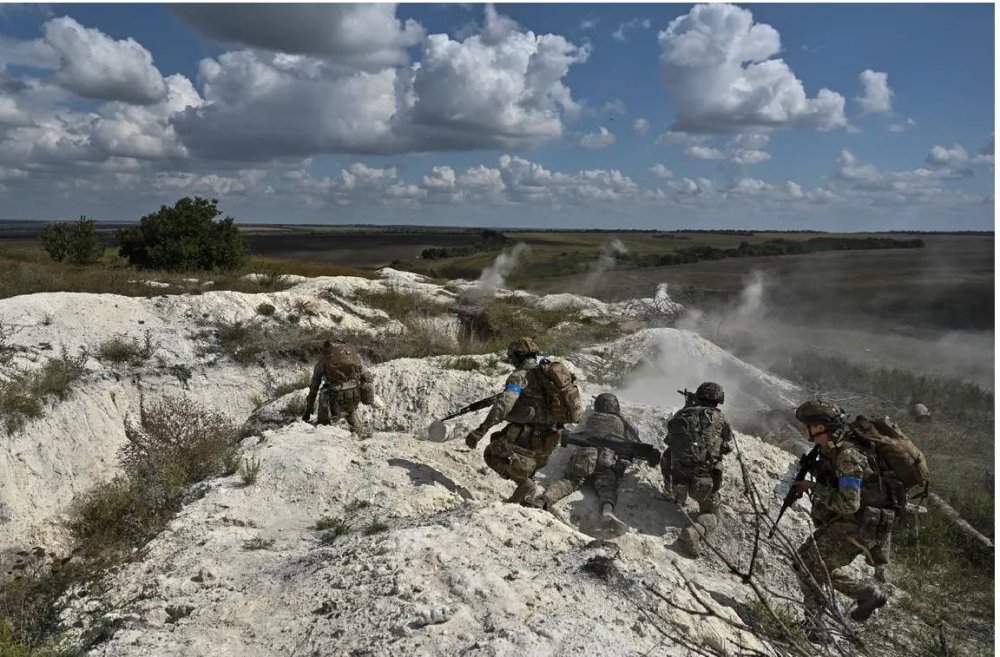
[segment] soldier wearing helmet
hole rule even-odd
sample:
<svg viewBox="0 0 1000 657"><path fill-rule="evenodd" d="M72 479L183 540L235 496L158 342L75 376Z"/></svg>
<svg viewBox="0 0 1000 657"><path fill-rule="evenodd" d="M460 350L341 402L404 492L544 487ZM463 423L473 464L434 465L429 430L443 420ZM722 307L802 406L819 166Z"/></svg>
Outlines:
<svg viewBox="0 0 1000 657"><path fill-rule="evenodd" d="M371 437L371 432L361 419L358 410L359 404L372 404L374 395L373 384L369 372L365 369L364 362L358 351L339 339L325 341L322 346L322 357L315 365L306 402L306 409L301 419L309 422L318 394L319 400L317 423L326 426L345 417L352 433L362 438Z"/></svg>
<svg viewBox="0 0 1000 657"><path fill-rule="evenodd" d="M724 402L725 397L723 387L713 382L705 382L700 385L683 408L677 411L668 423L667 452L660 462L668 496L682 506L689 497L698 502L699 512L693 525L682 530L679 539L680 544L695 558L700 557L702 539L713 532L719 524L720 494L723 483L722 458L732 450L733 435L729 423L718 406Z"/></svg>
<svg viewBox="0 0 1000 657"><path fill-rule="evenodd" d="M615 538L627 532L628 526L614 515L619 485L627 465L625 461L618 458L614 452L606 448L578 447L571 458L563 478L547 487L542 495L529 502L531 506L549 509L556 503L580 488L590 479L600 501L600 516L596 528L603 538ZM618 398L613 393L601 393L595 399L592 413L587 416L574 434L584 438L613 439L623 441L638 441L638 431L622 417Z"/></svg>
<svg viewBox="0 0 1000 657"><path fill-rule="evenodd" d="M466 436L465 443L473 449L491 428L503 421L508 422L504 428L491 436L491 442L484 451L484 460L488 466L503 477L516 483L515 491L506 502L519 503L535 498L539 492L538 487L532 479L535 473L546 464L551 453L558 445L562 425L549 421L544 392L538 378L531 373L539 366L539 347L532 338L521 338L510 343L507 350L507 361L515 367L507 380L502 394L492 407L483 422Z"/></svg>
<svg viewBox="0 0 1000 657"><path fill-rule="evenodd" d="M888 547L893 521L892 500L878 456L856 437L848 415L837 405L821 398L807 400L796 411L796 419L804 425L808 441L819 446L818 459L812 473L816 481L795 481L794 486L811 494L814 532L798 550L801 564L793 563L804 598L806 613L804 627L811 640L820 641L827 635L821 622L825 584L828 580L835 590L855 600L857 604L851 615L852 620L862 622L887 603L887 597L877 584L864 582L847 572L846 567L863 553L870 565L883 569L888 561Z"/></svg>

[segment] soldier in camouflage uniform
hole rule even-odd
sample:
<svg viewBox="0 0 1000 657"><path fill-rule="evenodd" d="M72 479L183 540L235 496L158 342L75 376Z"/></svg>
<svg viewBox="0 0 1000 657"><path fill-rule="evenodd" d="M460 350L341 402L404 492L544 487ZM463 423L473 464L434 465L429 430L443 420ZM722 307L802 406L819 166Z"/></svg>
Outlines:
<svg viewBox="0 0 1000 657"><path fill-rule="evenodd" d="M582 487L590 479L600 501L601 516L598 529L610 538L621 536L627 532L628 526L612 513L617 502L618 489L627 464L608 448L580 447L574 453L570 460L564 477L548 486L543 494L529 503L534 507L549 509L557 502ZM614 439L621 441L633 441L638 432L621 417L619 401L613 393L601 393L594 401L594 412L587 417L581 427L573 433L582 438Z"/></svg>
<svg viewBox="0 0 1000 657"><path fill-rule="evenodd" d="M798 550L804 568L794 563L806 607L805 628L811 640L820 641L826 636L821 620L825 589L829 586L858 602L850 617L861 623L887 603L887 597L877 584L862 582L844 569L858 556L863 554L872 566L886 565L894 517L892 499L878 456L853 437L847 414L836 405L819 399L804 402L796 411L796 418L805 425L810 441L820 446L817 464L813 471L815 481L796 481L794 485L803 491L811 491L813 523L817 529Z"/></svg>
<svg viewBox="0 0 1000 657"><path fill-rule="evenodd" d="M705 382L698 387L693 398L668 422L667 453L660 463L668 496L682 506L689 497L698 502L699 512L693 525L682 530L679 539L680 544L695 558L700 556L702 539L712 533L719 525L720 493L723 484L722 457L732 450L732 429L718 406L724 402L724 389L714 382Z"/></svg>
<svg viewBox="0 0 1000 657"><path fill-rule="evenodd" d="M306 402L306 409L302 417L305 422L310 419L318 393L320 401L316 422L321 425L329 425L345 417L352 432L362 438L371 437L371 431L361 420L358 411L359 403L372 404L374 394L370 374L366 371L363 360L357 350L340 340L326 340L323 345L323 354L319 362L315 365Z"/></svg>
<svg viewBox="0 0 1000 657"><path fill-rule="evenodd" d="M510 479L518 486L507 502L520 503L538 496L538 488L532 478L547 462L553 450L558 446L562 425L548 421L544 392L535 376L530 376L531 370L537 368L539 348L532 338L522 338L510 343L507 352L507 359L515 368L506 381L503 393L493 406L481 425L467 435L465 441L472 450L491 428L502 421L509 423L501 430L493 434L490 443L484 451L484 460L489 467L506 479Z"/></svg>

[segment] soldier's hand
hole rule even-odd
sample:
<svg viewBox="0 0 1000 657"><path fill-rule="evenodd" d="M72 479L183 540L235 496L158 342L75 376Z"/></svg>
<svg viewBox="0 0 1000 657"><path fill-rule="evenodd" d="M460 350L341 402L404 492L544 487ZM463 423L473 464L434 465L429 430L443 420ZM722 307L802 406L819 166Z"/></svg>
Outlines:
<svg viewBox="0 0 1000 657"><path fill-rule="evenodd" d="M483 437L483 433L478 429L472 431L466 436L465 441L466 445L471 449L476 448L478 443Z"/></svg>
<svg viewBox="0 0 1000 657"><path fill-rule="evenodd" d="M795 481L792 485L799 493L803 493L810 490L816 486L816 482L812 481L802 480L800 481Z"/></svg>

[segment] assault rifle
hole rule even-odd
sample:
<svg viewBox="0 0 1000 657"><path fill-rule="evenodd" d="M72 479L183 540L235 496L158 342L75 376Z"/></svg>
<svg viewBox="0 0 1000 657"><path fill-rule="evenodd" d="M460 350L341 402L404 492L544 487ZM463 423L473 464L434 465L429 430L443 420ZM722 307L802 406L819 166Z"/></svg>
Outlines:
<svg viewBox="0 0 1000 657"><path fill-rule="evenodd" d="M695 393L685 389L683 390L677 390L677 392L685 397L685 406L692 406L697 405L697 399Z"/></svg>
<svg viewBox="0 0 1000 657"><path fill-rule="evenodd" d="M819 445L814 445L811 451L801 456L799 460L800 466L793 483L790 487L785 497L781 508L775 521L774 525L768 534L768 538L772 538L782 517L786 510L802 497L803 491L799 490L794 486L794 482L803 481L816 464L819 454Z"/></svg>
<svg viewBox="0 0 1000 657"><path fill-rule="evenodd" d="M447 429L443 422L481 409L491 407L503 394L503 392L481 399L461 408L454 412L439 420L435 420L428 428L428 437L431 441L438 442L444 442L447 437Z"/></svg>
<svg viewBox="0 0 1000 657"><path fill-rule="evenodd" d="M602 438L586 438L576 437L564 431L560 441L561 446L566 447L570 445L599 448L606 448L612 451L620 458L627 460L634 460L638 458L644 460L652 467L658 466L661 459L661 452L652 445L639 442L628 442L619 440L612 437Z"/></svg>

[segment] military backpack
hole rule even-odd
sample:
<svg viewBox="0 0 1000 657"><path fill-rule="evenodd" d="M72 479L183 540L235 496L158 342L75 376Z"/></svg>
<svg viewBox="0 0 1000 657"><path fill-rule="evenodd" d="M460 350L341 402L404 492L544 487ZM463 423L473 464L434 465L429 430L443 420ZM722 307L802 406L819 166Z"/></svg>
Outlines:
<svg viewBox="0 0 1000 657"><path fill-rule="evenodd" d="M925 493L929 485L930 474L926 459L920 450L889 416L872 420L860 415L850 425L856 438L866 446L870 447L883 459L906 489L923 486Z"/></svg>
<svg viewBox="0 0 1000 657"><path fill-rule="evenodd" d="M331 386L337 386L351 381L360 382L363 361L359 353L350 346L342 344L335 344L329 352L325 354L322 362L323 376Z"/></svg>
<svg viewBox="0 0 1000 657"><path fill-rule="evenodd" d="M538 367L534 369L544 395L544 403L547 420L554 424L577 423L582 419L583 407L581 396L579 390L576 385L575 378L563 363L542 358L539 362Z"/></svg>
<svg viewBox="0 0 1000 657"><path fill-rule="evenodd" d="M667 427L668 431L666 439L671 464L676 469L703 471L708 469L721 457L722 435L724 419L720 410L705 406L686 406L675 413L668 423Z"/></svg>

